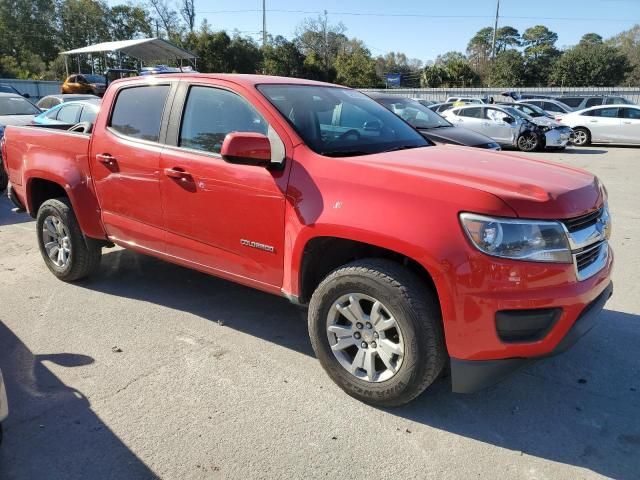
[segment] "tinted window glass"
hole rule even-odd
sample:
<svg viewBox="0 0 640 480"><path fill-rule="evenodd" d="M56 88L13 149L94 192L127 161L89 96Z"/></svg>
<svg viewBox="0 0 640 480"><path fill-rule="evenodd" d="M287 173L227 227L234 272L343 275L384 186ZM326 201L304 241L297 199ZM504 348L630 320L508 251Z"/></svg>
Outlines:
<svg viewBox="0 0 640 480"><path fill-rule="evenodd" d="M467 108L459 110L457 113L458 116L477 118L482 118L482 108L478 107L474 107L472 108Z"/></svg>
<svg viewBox="0 0 640 480"><path fill-rule="evenodd" d="M40 113L40 110L24 98L17 96L11 96L7 97L0 97L0 115L36 115Z"/></svg>
<svg viewBox="0 0 640 480"><path fill-rule="evenodd" d="M566 105L567 105L573 108L577 107L582 103L583 99L582 97L562 97L557 99Z"/></svg>
<svg viewBox="0 0 640 480"><path fill-rule="evenodd" d="M451 126L451 124L434 112L417 101L403 98L392 99L384 98L378 101L397 115L402 118L416 128L434 128Z"/></svg>
<svg viewBox="0 0 640 480"><path fill-rule="evenodd" d="M57 117L57 121L58 120L65 123L73 124L77 123L78 118L82 107L79 105L68 105L70 106L65 106L59 109Z"/></svg>
<svg viewBox="0 0 640 480"><path fill-rule="evenodd" d="M267 135L268 125L264 119L250 104L237 94L221 89L195 86L191 88L189 94L183 116L179 142L179 146L216 153L220 153L223 141L227 134L233 132L255 132Z"/></svg>
<svg viewBox="0 0 640 480"><path fill-rule="evenodd" d="M97 115L97 109L93 107L89 106L84 106L81 113L80 117L79 122L89 122L94 123L95 119Z"/></svg>
<svg viewBox="0 0 640 480"><path fill-rule="evenodd" d="M603 98L589 98L586 103L585 108L588 108L594 106L602 105L603 103Z"/></svg>
<svg viewBox="0 0 640 480"><path fill-rule="evenodd" d="M158 141L162 116L166 99L170 88L168 85L159 85L128 88L121 90L118 94L109 126L121 134L148 141Z"/></svg>
<svg viewBox="0 0 640 480"><path fill-rule="evenodd" d="M599 109L599 116L601 117L614 118L618 117L618 108L601 108L603 109Z"/></svg>
<svg viewBox="0 0 640 480"><path fill-rule="evenodd" d="M640 119L640 109L627 108L623 108L625 109L622 109L622 118L631 119Z"/></svg>
<svg viewBox="0 0 640 480"><path fill-rule="evenodd" d="M311 149L325 156L352 156L372 154L390 150L426 146L430 144L413 128L384 107L360 92L344 88L307 85L261 85L257 87L293 127Z"/></svg>

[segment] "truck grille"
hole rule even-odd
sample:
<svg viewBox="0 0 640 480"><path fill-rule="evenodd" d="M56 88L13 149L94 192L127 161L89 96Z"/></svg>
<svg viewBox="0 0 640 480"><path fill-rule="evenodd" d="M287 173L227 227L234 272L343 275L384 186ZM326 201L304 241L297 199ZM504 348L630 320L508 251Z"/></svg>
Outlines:
<svg viewBox="0 0 640 480"><path fill-rule="evenodd" d="M570 233L584 229L594 225L601 216L603 212L603 208L600 209L581 216L570 219L562 220L567 229Z"/></svg>
<svg viewBox="0 0 640 480"><path fill-rule="evenodd" d="M602 241L594 246L590 246L575 254L576 266L579 272L582 271L597 261L600 255L602 248L606 247L606 241Z"/></svg>

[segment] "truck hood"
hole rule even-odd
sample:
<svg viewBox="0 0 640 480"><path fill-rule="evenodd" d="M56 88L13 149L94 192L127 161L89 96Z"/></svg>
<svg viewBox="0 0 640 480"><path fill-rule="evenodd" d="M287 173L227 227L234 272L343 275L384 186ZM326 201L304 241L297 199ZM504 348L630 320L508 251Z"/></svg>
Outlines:
<svg viewBox="0 0 640 480"><path fill-rule="evenodd" d="M575 217L586 213L603 203L600 183L595 176L585 171L550 162L522 157L504 152L458 147L450 145L410 149L352 158L380 166L388 170L483 191L497 196L513 209L519 217L537 219L559 219ZM474 211L474 205L461 205L461 210Z"/></svg>

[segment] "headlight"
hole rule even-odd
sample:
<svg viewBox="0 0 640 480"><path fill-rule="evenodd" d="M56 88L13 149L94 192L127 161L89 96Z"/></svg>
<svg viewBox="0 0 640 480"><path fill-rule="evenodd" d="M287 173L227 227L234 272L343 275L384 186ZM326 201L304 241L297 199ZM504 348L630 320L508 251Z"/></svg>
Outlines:
<svg viewBox="0 0 640 480"><path fill-rule="evenodd" d="M508 259L543 262L572 263L572 257L567 237L562 225L558 222L495 218L468 213L461 213L460 218L464 230L474 245L481 251L489 255Z"/></svg>

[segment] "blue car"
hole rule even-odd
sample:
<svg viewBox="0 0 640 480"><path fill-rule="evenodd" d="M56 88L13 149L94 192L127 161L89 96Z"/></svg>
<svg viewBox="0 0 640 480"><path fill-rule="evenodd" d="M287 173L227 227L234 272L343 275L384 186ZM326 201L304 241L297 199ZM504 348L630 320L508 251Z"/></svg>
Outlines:
<svg viewBox="0 0 640 480"><path fill-rule="evenodd" d="M98 98L79 101L74 101L62 103L36 116L31 122L35 125L51 125L66 126L70 127L78 123L85 122L94 123L100 108L101 99Z"/></svg>

